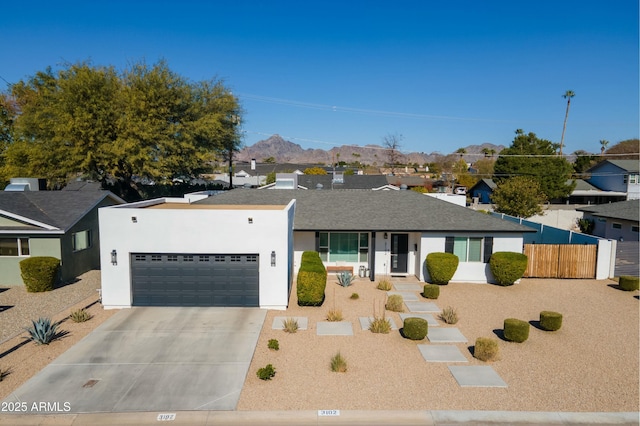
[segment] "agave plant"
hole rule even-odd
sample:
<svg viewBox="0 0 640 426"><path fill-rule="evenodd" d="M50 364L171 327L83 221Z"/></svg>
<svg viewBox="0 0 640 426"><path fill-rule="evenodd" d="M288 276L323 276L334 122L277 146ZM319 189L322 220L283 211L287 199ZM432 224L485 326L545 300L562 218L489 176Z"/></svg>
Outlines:
<svg viewBox="0 0 640 426"><path fill-rule="evenodd" d="M347 271L344 271L336 275L339 283L341 286L346 287L350 286L355 279L355 276L351 273Z"/></svg>
<svg viewBox="0 0 640 426"><path fill-rule="evenodd" d="M60 323L52 323L49 318L44 318L40 317L37 321L32 321L32 327L24 329L30 334L26 339L34 341L37 345L47 345L58 336L57 329Z"/></svg>

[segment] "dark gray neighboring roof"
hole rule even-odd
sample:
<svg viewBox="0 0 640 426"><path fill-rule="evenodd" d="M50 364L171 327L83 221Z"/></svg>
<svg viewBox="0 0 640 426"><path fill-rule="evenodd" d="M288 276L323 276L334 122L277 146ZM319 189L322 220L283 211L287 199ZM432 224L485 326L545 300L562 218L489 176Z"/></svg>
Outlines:
<svg viewBox="0 0 640 426"><path fill-rule="evenodd" d="M589 213L594 216L638 222L640 221L640 200L628 200L619 202L578 208L575 210Z"/></svg>
<svg viewBox="0 0 640 426"><path fill-rule="evenodd" d="M389 175L385 175L386 182L389 184L394 185L399 187L403 184L409 187L421 186L425 186L433 183L433 180L429 178L418 176L414 176L394 175L396 176Z"/></svg>
<svg viewBox="0 0 640 426"><path fill-rule="evenodd" d="M104 199L108 197L113 199L116 204L126 202L109 191L71 191L0 192L0 213L5 212L48 225L65 231L73 225ZM5 230L16 229L5 227Z"/></svg>
<svg viewBox="0 0 640 426"><path fill-rule="evenodd" d="M387 178L383 175L343 175L343 183L333 183L333 189L372 189L381 187L387 185ZM298 178L298 184L305 187L310 190L315 190L317 185L318 184L322 184L324 190L331 190L332 184L333 176L329 175L300 175Z"/></svg>
<svg viewBox="0 0 640 426"><path fill-rule="evenodd" d="M492 180L494 179L486 178L482 178L474 185L470 188L470 191L480 184L483 183L488 186L491 190L495 190L497 187L496 183Z"/></svg>
<svg viewBox="0 0 640 426"><path fill-rule="evenodd" d="M296 199L294 231L384 231L449 232L453 231L490 233L497 232L521 233L536 231L531 228L509 222L409 190L402 191L338 190L275 190L265 191L246 189L240 189L226 192L197 202L195 204L240 205L287 205L292 199Z"/></svg>

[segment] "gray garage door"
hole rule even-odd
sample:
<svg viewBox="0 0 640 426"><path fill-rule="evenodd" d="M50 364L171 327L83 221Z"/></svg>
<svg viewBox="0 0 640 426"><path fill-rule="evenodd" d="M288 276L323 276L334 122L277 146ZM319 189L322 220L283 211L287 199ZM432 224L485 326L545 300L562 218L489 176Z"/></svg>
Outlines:
<svg viewBox="0 0 640 426"><path fill-rule="evenodd" d="M131 257L131 273L133 292L133 306L247 306L254 307L259 306L259 256L255 254L185 254L163 253L133 253Z"/></svg>

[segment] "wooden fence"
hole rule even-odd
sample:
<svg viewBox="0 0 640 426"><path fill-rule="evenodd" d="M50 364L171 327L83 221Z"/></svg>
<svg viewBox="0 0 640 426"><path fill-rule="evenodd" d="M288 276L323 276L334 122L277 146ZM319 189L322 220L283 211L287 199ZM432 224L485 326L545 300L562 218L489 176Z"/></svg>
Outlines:
<svg viewBox="0 0 640 426"><path fill-rule="evenodd" d="M524 277L550 278L596 278L597 249L596 245L547 244L546 244L525 244L524 249L524 253L528 258L528 265Z"/></svg>

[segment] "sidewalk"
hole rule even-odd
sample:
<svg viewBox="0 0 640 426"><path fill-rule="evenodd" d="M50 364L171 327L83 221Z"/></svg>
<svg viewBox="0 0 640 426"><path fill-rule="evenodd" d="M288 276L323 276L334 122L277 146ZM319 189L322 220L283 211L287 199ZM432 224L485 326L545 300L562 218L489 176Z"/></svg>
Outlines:
<svg viewBox="0 0 640 426"><path fill-rule="evenodd" d="M149 425L161 422L171 426L182 425L214 426L227 425L333 425L404 425L439 426L454 425L639 425L639 412L609 413L529 412L505 411L391 411L387 410L375 411L344 411L328 410L308 411L199 411L155 413L107 413L46 415L3 414L0 418L0 425L52 425L69 426L92 425Z"/></svg>

